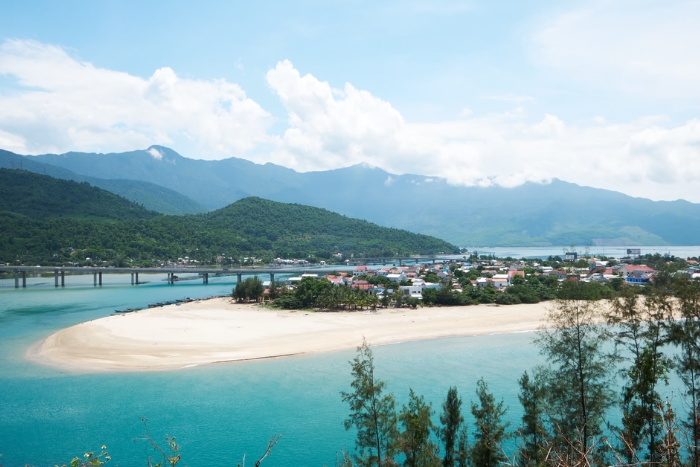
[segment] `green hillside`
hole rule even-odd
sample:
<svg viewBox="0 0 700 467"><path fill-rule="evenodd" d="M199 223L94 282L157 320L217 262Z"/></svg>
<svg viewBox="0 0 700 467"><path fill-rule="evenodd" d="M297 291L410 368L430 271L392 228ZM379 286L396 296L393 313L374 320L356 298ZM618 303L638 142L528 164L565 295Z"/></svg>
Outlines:
<svg viewBox="0 0 700 467"><path fill-rule="evenodd" d="M8 211L36 219L61 218L93 219L100 220L126 220L149 219L155 217L156 213L114 194L88 184L58 179L21 170L0 169L0 211Z"/></svg>
<svg viewBox="0 0 700 467"><path fill-rule="evenodd" d="M65 168L40 162L30 157L25 157L0 149L0 168L13 169L22 169L26 171L81 183L86 182L94 186L118 195L144 207L148 210L155 211L162 214L178 215L203 213L209 211L206 207L178 192L155 183L137 180L102 178L81 175ZM117 171L107 177L120 176Z"/></svg>
<svg viewBox="0 0 700 467"><path fill-rule="evenodd" d="M207 214L180 216L160 216L147 220L125 221L114 223L99 222L92 220L69 220L62 218L34 219L9 213L0 213L0 262L12 262L18 259L22 262L33 264L60 264L67 261L79 263L87 257L103 260L113 264L147 264L187 256L202 262L213 263L218 255L238 259L242 257L255 256L270 259L277 257L307 258L311 256L326 259L339 252L359 256L425 254L442 252L453 253L457 247L436 238L391 228L384 228L368 222L350 218L318 208L274 202L256 198L246 198L227 207Z"/></svg>
<svg viewBox="0 0 700 467"><path fill-rule="evenodd" d="M145 150L111 154L73 153L24 157L28 161L50 164L94 177L119 177L161 184L175 189L211 209L218 209L240 199L252 196L322 208L352 217L365 219L383 226L398 228L433 236L463 246L491 246L610 245L699 245L700 204L683 201L656 201L628 196L618 192L581 186L556 179L544 184L528 183L513 188L452 185L444 178L411 174L397 175L364 164L333 170L300 173L274 164L257 164L243 159L205 160L189 159L168 148L155 146ZM157 150L162 157L154 158L149 151Z"/></svg>

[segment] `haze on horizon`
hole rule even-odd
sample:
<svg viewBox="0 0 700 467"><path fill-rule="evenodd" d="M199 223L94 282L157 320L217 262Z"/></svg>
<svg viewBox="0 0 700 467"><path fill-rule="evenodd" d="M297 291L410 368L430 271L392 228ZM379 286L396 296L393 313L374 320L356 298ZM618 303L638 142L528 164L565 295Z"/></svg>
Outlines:
<svg viewBox="0 0 700 467"><path fill-rule="evenodd" d="M421 1L407 2L340 2L329 6L322 2L234 4L213 1L191 6L184 2L73 2L69 5L46 1L13 3L0 6L0 148L23 154L74 152L121 152L163 144L188 157L202 159L244 158L258 163L271 162L301 171L330 169L365 163L393 172L445 177L453 184L515 186L527 181L545 181L555 178L657 200L685 199L700 203L700 28L700 2L671 0L666 2L638 1L545 2Z"/></svg>

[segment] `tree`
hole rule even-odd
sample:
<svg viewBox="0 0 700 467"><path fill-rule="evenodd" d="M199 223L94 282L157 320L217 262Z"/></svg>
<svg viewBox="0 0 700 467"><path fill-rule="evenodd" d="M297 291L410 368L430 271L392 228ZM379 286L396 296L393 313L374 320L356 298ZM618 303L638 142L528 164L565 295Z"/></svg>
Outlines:
<svg viewBox="0 0 700 467"><path fill-rule="evenodd" d="M471 448L470 448L467 428L464 426L460 431L458 439L456 452L455 459L456 467L468 467L469 463L469 456Z"/></svg>
<svg viewBox="0 0 700 467"><path fill-rule="evenodd" d="M507 457L501 447L506 435L506 430L509 424L502 420L507 411L503 406L503 401L496 403L494 395L488 391L488 384L481 378L477 383L477 396L479 401L478 405L471 402L471 412L475 419L474 444L471 449L470 458L474 467L495 467L506 461Z"/></svg>
<svg viewBox="0 0 700 467"><path fill-rule="evenodd" d="M438 296L438 292L436 289L432 288L423 288L422 293L422 299L424 304L428 305L432 305L436 303Z"/></svg>
<svg viewBox="0 0 700 467"><path fill-rule="evenodd" d="M295 290L295 297L301 302L303 307L307 307L315 304L316 300L319 296L333 287L334 287L332 283L326 279L317 279L309 277L304 277Z"/></svg>
<svg viewBox="0 0 700 467"><path fill-rule="evenodd" d="M457 442L460 429L464 421L461 411L462 399L460 398L456 387L450 387L445 400L442 406L442 412L440 416L441 426L439 432L440 439L443 443L444 452L443 467L454 467L455 463L455 447Z"/></svg>
<svg viewBox="0 0 700 467"><path fill-rule="evenodd" d="M700 466L700 281L690 280L686 277L677 277L673 284L674 294L677 298L681 319L671 325L670 341L678 346L680 351L675 357L675 369L685 387L684 395L688 409L688 417L680 423L688 434L690 457L690 465L696 467Z"/></svg>
<svg viewBox="0 0 700 467"><path fill-rule="evenodd" d="M357 431L356 447L358 454L354 457L360 466L375 466L391 465L396 451L397 425L394 396L390 394L383 395L385 383L375 378L374 373L375 369L372 351L368 343L364 339L362 345L357 348L357 355L350 363L352 370L353 381L351 384L352 392L341 392L343 402L347 402L350 407L349 417L344 423L345 430L349 430L354 427Z"/></svg>
<svg viewBox="0 0 700 467"><path fill-rule="evenodd" d="M614 300L608 320L617 330L614 337L617 345L621 345L626 349L629 356L630 366L623 372L625 383L622 393L623 431L625 439L625 445L622 450L629 462L637 462L642 445L645 447L647 460L652 463L656 462L662 427L662 415L658 409L661 403L661 398L657 390L659 383L666 380L671 361L660 351L666 340L665 323L671 316L670 306L664 285L659 283L643 301L634 292L631 287L623 287L618 298Z"/></svg>
<svg viewBox="0 0 700 467"><path fill-rule="evenodd" d="M263 283L255 276L242 281L238 282L232 292L232 297L238 301L253 300L258 301L264 291Z"/></svg>
<svg viewBox="0 0 700 467"><path fill-rule="evenodd" d="M610 331L600 323L601 314L594 302L578 299L572 294L569 299L558 299L548 313L546 326L542 327L535 342L550 364L542 370L548 415L553 426L554 436L553 441L557 452L574 462L584 462L593 452L595 438L601 435L605 412L613 403L613 394L609 389L614 360L603 347L610 339Z"/></svg>
<svg viewBox="0 0 700 467"><path fill-rule="evenodd" d="M408 404L403 406L399 418L404 428L398 438L398 450L404 454L406 458L403 466L410 467L436 467L440 465L440 459L438 453L438 447L430 439L431 432L435 429L431 419L432 413L431 404L426 404L423 396L417 396L410 388Z"/></svg>
<svg viewBox="0 0 700 467"><path fill-rule="evenodd" d="M519 381L520 389L519 400L523 408L522 424L517 433L523 443L519 453L520 465L536 467L543 464L546 453L544 447L547 442L548 434L545 423L545 410L544 389L542 381L536 376L532 380L526 371Z"/></svg>

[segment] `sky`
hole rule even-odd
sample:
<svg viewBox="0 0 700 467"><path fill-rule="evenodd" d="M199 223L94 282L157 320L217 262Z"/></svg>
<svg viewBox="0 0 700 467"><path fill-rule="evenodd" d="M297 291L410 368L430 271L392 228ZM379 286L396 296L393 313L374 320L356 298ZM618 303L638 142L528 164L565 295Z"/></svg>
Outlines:
<svg viewBox="0 0 700 467"><path fill-rule="evenodd" d="M271 162L301 171L324 170L364 163L392 172L445 177L451 184L515 186L527 182L545 183L553 178L657 200L684 199L700 203L700 27L700 1L452 1L448 0L252 2L214 1L9 1L0 4L0 148L23 154L131 151L157 144L169 147L186 157L209 160L238 157L260 163Z"/></svg>

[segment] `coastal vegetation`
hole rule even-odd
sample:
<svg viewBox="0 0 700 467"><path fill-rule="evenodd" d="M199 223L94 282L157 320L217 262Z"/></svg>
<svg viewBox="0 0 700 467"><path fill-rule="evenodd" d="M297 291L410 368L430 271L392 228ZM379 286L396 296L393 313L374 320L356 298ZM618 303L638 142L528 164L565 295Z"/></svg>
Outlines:
<svg viewBox="0 0 700 467"><path fill-rule="evenodd" d="M697 345L700 332L700 282L679 276L670 281L658 281L643 301L626 286L608 308L571 288L566 297L557 299L535 341L547 363L524 372L519 382L522 416L520 420L507 420L508 408L489 390L487 382L480 378L471 407L473 426L468 427L462 414L462 398L454 386L448 390L437 425L433 423L433 408L410 389L407 404L397 411L394 395L375 373L374 358L368 343L363 341L351 363L352 392L340 394L351 410L344 427L357 430L356 451L343 454L341 466L403 466L487 467L509 465L526 467L553 466L698 466L700 462L700 350ZM663 400L660 387L667 383L672 371L683 381L682 401ZM621 420L616 420L615 409L621 412ZM616 376L623 383L616 386Z"/></svg>
<svg viewBox="0 0 700 467"><path fill-rule="evenodd" d="M334 254L340 253L345 256L391 256L458 251L455 246L438 239L401 230L381 227L368 222L350 218L321 209L254 198L246 198L220 210L200 215L168 216L158 215L115 195L87 185L25 173L8 175L8 179L45 178L52 184L42 191L40 187L21 189L2 188L8 202L3 202L0 213L0 261L8 264L154 266L184 257L201 264L239 264L249 257L257 257L267 262L276 257L292 257L331 261ZM24 193L31 200L38 196L54 199L56 203L30 202L23 200Z"/></svg>

